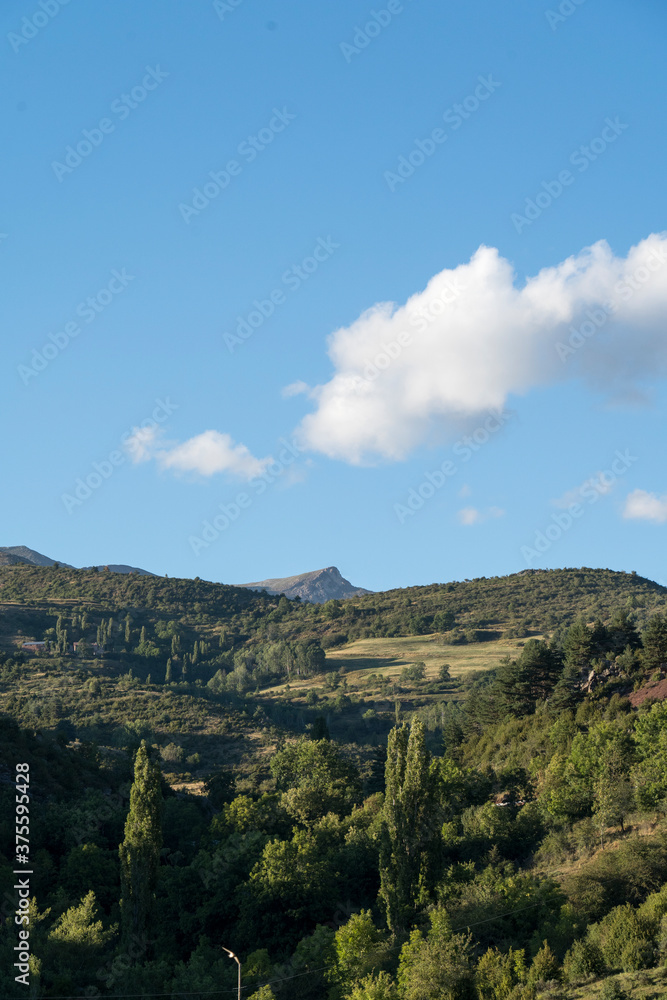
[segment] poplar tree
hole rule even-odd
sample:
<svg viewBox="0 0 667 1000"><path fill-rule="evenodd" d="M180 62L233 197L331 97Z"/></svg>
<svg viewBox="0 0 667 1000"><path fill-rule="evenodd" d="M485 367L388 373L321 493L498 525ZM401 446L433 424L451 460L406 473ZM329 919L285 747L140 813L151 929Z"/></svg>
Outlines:
<svg viewBox="0 0 667 1000"><path fill-rule="evenodd" d="M130 809L125 823L124 840L119 849L121 873L121 915L123 939L127 943L134 935L144 940L150 921L155 892L162 839L162 815L163 807L159 766L151 759L147 745L143 740L135 758L134 779L130 796Z"/></svg>
<svg viewBox="0 0 667 1000"><path fill-rule="evenodd" d="M388 740L385 779L386 786L380 860L380 895L385 907L388 925L394 934L399 934L407 928L419 894L426 886L431 850L439 837L439 827L435 780L429 753L425 746L424 725L420 720L414 720L410 728L406 723L391 730Z"/></svg>

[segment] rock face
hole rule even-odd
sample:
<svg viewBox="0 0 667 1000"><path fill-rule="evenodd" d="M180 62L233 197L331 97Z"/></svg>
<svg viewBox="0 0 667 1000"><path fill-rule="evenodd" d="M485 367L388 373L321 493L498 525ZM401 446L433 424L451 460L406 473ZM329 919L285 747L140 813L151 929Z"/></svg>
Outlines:
<svg viewBox="0 0 667 1000"><path fill-rule="evenodd" d="M373 592L362 588L356 587L342 577L336 566L285 578L267 579L263 581L239 585L256 590L265 590L273 594L279 594L284 593L286 597L291 598L299 597L303 600L313 603L323 603L332 599L345 599Z"/></svg>

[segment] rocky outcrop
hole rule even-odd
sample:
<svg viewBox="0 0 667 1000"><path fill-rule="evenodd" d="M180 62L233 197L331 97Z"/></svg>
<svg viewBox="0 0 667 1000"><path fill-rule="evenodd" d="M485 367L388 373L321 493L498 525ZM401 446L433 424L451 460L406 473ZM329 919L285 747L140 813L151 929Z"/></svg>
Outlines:
<svg viewBox="0 0 667 1000"><path fill-rule="evenodd" d="M313 603L323 603L332 599L338 599L342 600L373 592L362 588L353 586L349 581L343 578L336 566L309 572L286 578L276 578L239 585L253 590L264 590L272 594L284 594L289 598L299 597L303 600Z"/></svg>

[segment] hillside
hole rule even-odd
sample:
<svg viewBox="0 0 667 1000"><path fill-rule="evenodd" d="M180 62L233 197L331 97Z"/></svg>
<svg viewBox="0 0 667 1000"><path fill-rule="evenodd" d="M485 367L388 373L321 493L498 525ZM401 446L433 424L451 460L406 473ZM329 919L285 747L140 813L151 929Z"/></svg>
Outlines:
<svg viewBox="0 0 667 1000"><path fill-rule="evenodd" d="M30 619L41 623L45 615L57 616L64 606L87 608L92 616L129 612L136 621L156 622L165 615L206 631L226 626L235 644L269 638L297 639L316 636L329 646L359 639L440 633L449 635L454 642L498 638L503 632L509 639L547 633L569 625L579 616L607 621L618 608L631 609L640 625L652 611L667 607L667 588L637 575L608 570L578 569L530 571L503 577L485 578L357 595L346 600L332 599L322 605L287 599L279 602L276 596L244 587L194 580L56 567L21 565L0 567L0 604L5 605L0 626L0 645L12 634L7 624L20 619L22 632L28 636Z"/></svg>
<svg viewBox="0 0 667 1000"><path fill-rule="evenodd" d="M411 588L316 604L209 582L20 563L0 568L0 814L11 816L15 790L8 777L18 761L30 764L30 849L38 860L30 881L40 911L29 943L43 970L38 996L202 996L235 990L234 967L220 958L220 942L235 950L243 963L243 989L254 1000L423 1000L436 980L455 985L442 996L475 1000L624 1000L617 984L636 1000L652 1000L662 983L667 912L667 703L661 701L667 667L666 589L638 576L601 570L565 570ZM154 810L156 911L148 916L150 949L130 969L123 965L120 846L126 833L134 759L150 769L161 806ZM0 890L13 886L14 830L0 822ZM6 936L0 940L0 996L23 996L5 971L13 960ZM407 968L421 986L412 997L395 989ZM36 650L22 647L28 639L46 643Z"/></svg>

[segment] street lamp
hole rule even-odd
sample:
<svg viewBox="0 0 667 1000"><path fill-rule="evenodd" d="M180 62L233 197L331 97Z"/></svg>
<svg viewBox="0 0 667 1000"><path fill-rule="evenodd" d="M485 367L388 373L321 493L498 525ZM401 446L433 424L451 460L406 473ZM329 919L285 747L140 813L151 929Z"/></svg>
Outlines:
<svg viewBox="0 0 667 1000"><path fill-rule="evenodd" d="M230 958L234 959L238 965L238 1000L241 1000L241 963L238 957L230 950L222 946L222 950L224 950L228 954Z"/></svg>

